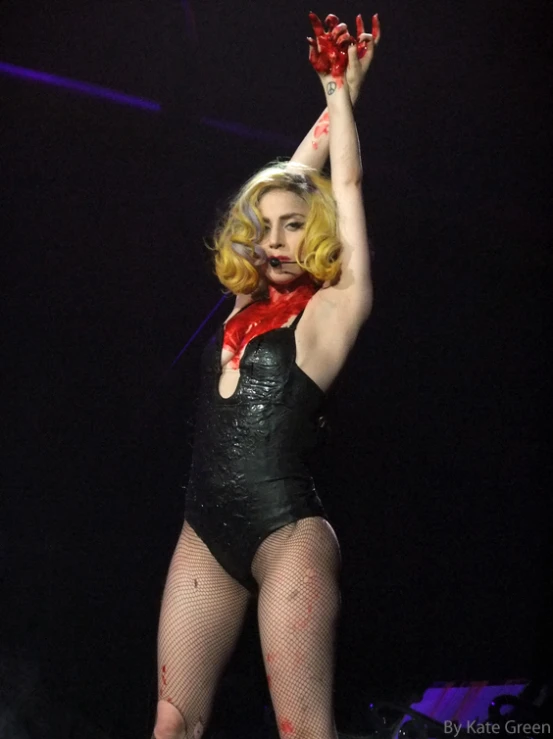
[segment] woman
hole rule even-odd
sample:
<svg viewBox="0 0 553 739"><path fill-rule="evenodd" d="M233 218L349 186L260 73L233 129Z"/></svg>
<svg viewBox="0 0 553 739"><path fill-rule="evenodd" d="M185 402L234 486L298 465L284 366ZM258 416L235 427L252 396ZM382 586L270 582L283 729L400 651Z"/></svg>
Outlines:
<svg viewBox="0 0 553 739"><path fill-rule="evenodd" d="M361 189L362 171L352 107L380 36L377 16L373 17L373 35L365 33L360 15L356 43L334 15L326 19L328 31L314 14L310 15L316 38L310 40L310 60L323 84L328 106L288 164L274 166L260 172L243 187L215 238L215 267L220 281L236 295L234 310L203 352L202 385L184 526L171 564L163 598L159 635L159 700L154 736L158 739L200 739L207 725L218 680L238 639L249 598L257 596L261 645L281 739L337 739L332 703L335 628L339 609L339 545L312 483L307 461L317 439L317 426L325 394L342 367L372 306L369 250ZM332 182L319 174L330 150Z"/></svg>

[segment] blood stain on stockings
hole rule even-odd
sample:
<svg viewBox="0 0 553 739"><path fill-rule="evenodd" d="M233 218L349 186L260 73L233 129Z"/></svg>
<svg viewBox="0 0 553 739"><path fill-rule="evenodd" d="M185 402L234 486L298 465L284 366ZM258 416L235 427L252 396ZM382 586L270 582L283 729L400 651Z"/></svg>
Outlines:
<svg viewBox="0 0 553 739"><path fill-rule="evenodd" d="M291 721L287 719L281 719L279 722L279 728L282 733L287 736L291 736L295 731L295 729Z"/></svg>
<svg viewBox="0 0 553 739"><path fill-rule="evenodd" d="M167 686L167 666L163 665L161 669L161 684L159 692L159 700L163 700L169 703L172 703L172 698L165 695L165 691Z"/></svg>

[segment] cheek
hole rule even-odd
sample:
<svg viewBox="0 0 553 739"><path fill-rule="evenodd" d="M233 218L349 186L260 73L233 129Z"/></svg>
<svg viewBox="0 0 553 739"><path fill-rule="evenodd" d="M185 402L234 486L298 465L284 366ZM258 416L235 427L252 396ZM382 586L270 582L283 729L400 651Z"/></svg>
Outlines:
<svg viewBox="0 0 553 739"><path fill-rule="evenodd" d="M300 246L300 245L304 238L304 232L300 231L293 234L293 238L292 242L294 250L297 251L297 250Z"/></svg>

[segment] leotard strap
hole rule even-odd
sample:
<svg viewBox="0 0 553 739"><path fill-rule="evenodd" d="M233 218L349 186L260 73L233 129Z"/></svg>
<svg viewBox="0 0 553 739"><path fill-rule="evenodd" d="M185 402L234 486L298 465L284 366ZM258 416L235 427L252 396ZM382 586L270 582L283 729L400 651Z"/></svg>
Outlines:
<svg viewBox="0 0 553 739"><path fill-rule="evenodd" d="M290 326L290 329L294 332L304 312L304 310L302 310L296 317L293 322Z"/></svg>

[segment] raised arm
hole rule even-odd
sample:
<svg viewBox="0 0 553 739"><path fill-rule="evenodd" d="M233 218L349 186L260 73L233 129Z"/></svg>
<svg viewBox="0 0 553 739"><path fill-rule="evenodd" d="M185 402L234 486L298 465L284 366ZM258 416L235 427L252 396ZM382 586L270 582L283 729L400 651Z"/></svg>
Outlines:
<svg viewBox="0 0 553 739"><path fill-rule="evenodd" d="M329 111L326 107L300 144L291 159L291 163L296 162L313 168L319 171L324 167L329 155ZM373 57L372 50L369 50L361 37L364 33L363 21L361 15L356 18L357 32L357 43L359 63L346 66L346 78L351 102L354 107L359 96L362 85ZM342 54L347 64L347 51L340 44L340 38L347 34L347 26L339 23L339 19L334 15L327 16L325 23L329 30L325 35L319 20L315 15L311 14L313 24L318 22L327 40L327 46L320 53L317 45L321 44L314 39L308 38L311 49L310 58L323 54L328 58L332 54Z"/></svg>
<svg viewBox="0 0 553 739"><path fill-rule="evenodd" d="M342 270L339 282L323 291L326 300L332 304L344 329L353 336L369 315L372 304L372 288L369 247L362 191L362 180L363 172L359 144L346 75L339 65L329 67L323 60L317 67L318 58L311 58L312 63L319 75L324 88L329 114L331 174L333 193L337 204L339 237L342 247ZM378 17L373 16L373 34L361 33L357 44L351 44L351 39L343 38L348 57L347 64L353 66L359 64L359 44L365 45L372 57L375 43L381 38ZM318 38L325 31L313 24Z"/></svg>

